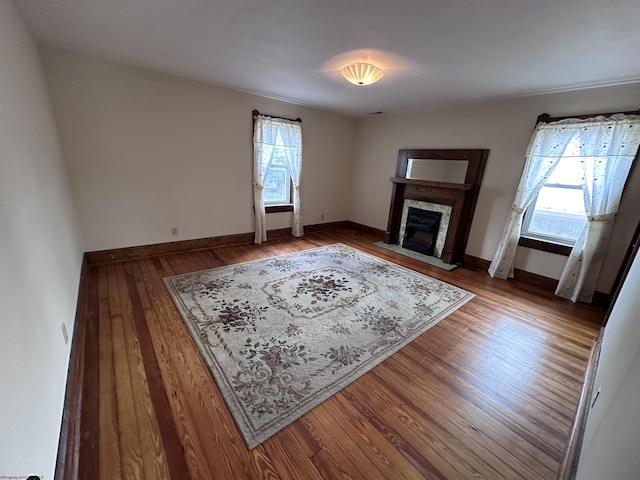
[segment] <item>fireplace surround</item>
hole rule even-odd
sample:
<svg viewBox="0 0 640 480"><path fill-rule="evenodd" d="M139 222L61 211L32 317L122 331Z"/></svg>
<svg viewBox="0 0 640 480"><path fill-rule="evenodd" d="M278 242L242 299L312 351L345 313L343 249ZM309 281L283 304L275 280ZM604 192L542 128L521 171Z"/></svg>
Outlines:
<svg viewBox="0 0 640 480"><path fill-rule="evenodd" d="M389 178L393 185L387 230L384 237L384 243L399 244L403 243L403 238L399 238L405 201L411 200L451 206L451 215L440 258L446 264L462 264L481 183L489 151L482 149L448 149L444 150L402 149L399 150L395 177ZM436 160L439 166L443 160L451 162L466 162L466 170L463 183L407 178L409 160L420 160L425 161Z"/></svg>

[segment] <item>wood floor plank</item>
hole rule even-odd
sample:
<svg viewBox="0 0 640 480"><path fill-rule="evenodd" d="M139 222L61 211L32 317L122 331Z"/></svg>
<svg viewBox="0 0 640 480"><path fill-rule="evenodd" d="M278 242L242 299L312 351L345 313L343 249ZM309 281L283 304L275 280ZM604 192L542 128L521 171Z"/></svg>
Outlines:
<svg viewBox="0 0 640 480"><path fill-rule="evenodd" d="M320 471L331 472L329 478L397 478L397 471L395 476L387 476L382 471L389 472L387 460L381 465L375 464L375 459L366 455L370 450L370 445L361 445L345 433L342 425L325 409L325 405L321 405L304 415L303 420L310 432L321 447L321 453L316 454L314 458L323 461L323 465L316 465Z"/></svg>
<svg viewBox="0 0 640 480"><path fill-rule="evenodd" d="M301 419L297 419L286 429L283 430L285 433L295 439L305 452L308 458L312 458L321 450L320 446L315 439L307 429L304 423Z"/></svg>
<svg viewBox="0 0 640 480"><path fill-rule="evenodd" d="M323 477L305 455L300 446L297 442L291 442L291 439L284 433L279 441L265 443L263 447L269 458L275 470L277 476L283 476L286 478L300 478L321 480Z"/></svg>
<svg viewBox="0 0 640 480"><path fill-rule="evenodd" d="M373 372L379 386L395 393L403 402L413 405L415 409L422 402L429 406L433 405L441 407L442 412L439 416L448 419L449 428L455 428L455 420L461 422L456 426L462 432L465 424L472 430L483 431L487 437L494 439L504 455L516 454L512 460L513 465L527 474L521 474L522 478L536 478L536 470L545 471L549 465L554 465L559 460L552 455L557 452L547 447L538 432L530 432L519 423L520 417L505 410L501 404L492 401L491 397L467 385L458 378L441 373L442 365L436 364L436 370L431 370L438 383L424 382L414 374L409 374L393 362L387 362L379 367L380 373ZM414 388L401 390L410 381Z"/></svg>
<svg viewBox="0 0 640 480"><path fill-rule="evenodd" d="M112 316L112 327L114 358L114 368L116 381L114 390L117 412L123 478L130 478L145 479L144 466L138 429L138 421L136 414L128 362L126 353L125 334L122 315Z"/></svg>
<svg viewBox="0 0 640 480"><path fill-rule="evenodd" d="M503 395L506 389L510 391L513 399L517 401L535 403L540 409L550 415L554 414L565 417L565 421L570 424L571 407L574 403L574 398L580 393L575 389L567 387L565 378L553 373L550 368L545 369L536 366L523 364L520 357L530 355L520 352L511 356L505 355L504 350L497 353L492 349L487 356L486 348L472 343L465 351L456 355L456 361L465 360L464 365L469 365L465 371L475 378L487 388L493 388L497 395ZM447 360L452 350L443 348L441 339L449 337L455 332L455 325L447 325L447 329L433 329L429 334L429 352L443 361ZM545 355L544 350L536 353L539 360ZM415 348L424 348L424 343L414 345Z"/></svg>
<svg viewBox="0 0 640 480"><path fill-rule="evenodd" d="M165 452L171 452L171 446L163 442L161 431L166 422L164 422L165 413L162 409L163 403L164 389L157 385L156 360L145 325L140 327L141 318L143 314L138 296L131 285L130 276L124 269L119 268L118 272L126 281L120 283L121 296L128 296L128 310L130 314L123 317L123 326L135 411L138 422L138 430L145 473L148 478L161 480L170 478L169 468L173 468L175 474L184 474L188 470L175 468L179 463L174 460L168 466ZM159 411L160 415L156 416L156 407ZM153 401L150 389L153 389Z"/></svg>
<svg viewBox="0 0 640 480"><path fill-rule="evenodd" d="M477 465L481 462L487 463L492 470L505 473L507 479L516 479L551 478L550 473L532 453L530 447L506 426L497 421L481 409L477 408L474 404L452 394L445 400L437 393L419 394L406 390L402 393L397 393L398 384L384 371L379 375L374 372L376 394L383 397L395 396L403 405L402 416L418 433L440 439L436 444L446 446L445 452L453 456L449 461L455 464L457 457ZM464 452L468 448L473 455ZM493 478L490 474L483 478ZM461 441L463 446L455 444ZM489 449L490 453L485 452L485 448ZM405 383L403 378L399 384ZM474 460L474 455L480 458Z"/></svg>
<svg viewBox="0 0 640 480"><path fill-rule="evenodd" d="M115 376L113 354L113 339L108 297L104 297L100 299L98 320L99 324L99 336L100 340L99 349L99 393L100 397L99 412L99 440L100 444L99 467L100 478L108 478L117 480L122 478L120 447L119 438L120 434L116 403L114 394L115 386ZM105 267L101 269L100 285L107 286Z"/></svg>
<svg viewBox="0 0 640 480"><path fill-rule="evenodd" d="M182 457L186 463L190 478L198 479L219 478L221 474L211 469L209 458L213 457L214 461L219 459L215 452L208 454L202 447L196 427L201 420L191 415L188 398L191 387L187 380L188 373L184 373L180 345L176 342L171 325L170 316L167 312L163 303L158 297L163 288L160 284L160 280L150 267L154 262L142 260L134 269L134 274L143 280L144 288L149 303L154 309L145 311L145 317L157 356L159 369L169 402L171 413L163 413L168 417L165 421L172 420L181 443L183 453ZM175 453L168 457L168 461L174 457Z"/></svg>
<svg viewBox="0 0 640 480"><path fill-rule="evenodd" d="M343 393L339 392L336 396L336 402L329 402L323 405L328 410L330 415L343 425L349 425L349 428L345 429L349 436L354 439L356 444L367 445L369 452L368 456L386 478L423 478L425 474L433 472L421 464L417 466L414 462L404 456L386 436L376 428L374 424L347 399ZM477 476L473 467L465 465L466 472L471 476ZM460 462L457 467L458 472L462 470Z"/></svg>
<svg viewBox="0 0 640 480"><path fill-rule="evenodd" d="M440 479L553 479L557 473L580 394L587 359L602 316L600 309L571 303L515 282L493 279L484 272L460 267L448 272L373 245L374 237L348 228L310 233L301 238L281 237L259 245L238 244L90 267L88 313L93 322L84 340L88 360L86 384L96 388L82 392L89 408L83 418L94 424L82 431L96 431L97 454L85 447L78 470L100 479L254 479L417 478ZM476 297L380 365L249 452L218 387L162 281L163 277L280 255L340 242L474 293Z"/></svg>
<svg viewBox="0 0 640 480"><path fill-rule="evenodd" d="M405 388L398 394L399 385L406 385L406 377L399 375L388 361L378 371L372 372L371 378L376 380L368 387L376 396L390 402L394 398L403 406L398 415L419 432L427 432L431 435L436 435L437 443L452 446L458 441L463 443L452 450L466 461L470 461L475 455L486 462L496 471L504 471L500 464L504 459L515 453L526 452L519 446L525 444L504 425L470 401L466 395L460 395L457 389L449 389L443 384L437 384L426 393L419 383L411 383L411 388ZM521 466L514 457L508 464L517 473ZM528 465L531 460L527 458L522 464ZM508 478L518 476L511 474L504 474ZM490 446L490 452L484 450L485 446ZM524 479L530 476L520 474Z"/></svg>
<svg viewBox="0 0 640 480"><path fill-rule="evenodd" d="M320 480L324 477L309 460L310 458L309 452L305 450L305 446L299 442L297 438L291 433L290 429L284 429L274 435L273 440L264 443L264 448L279 475L288 478L302 478L312 480L316 479Z"/></svg>
<svg viewBox="0 0 640 480"><path fill-rule="evenodd" d="M365 384L361 380L348 386L341 391L342 395L366 417L369 423L395 447L414 467L425 478L443 478L441 472L428 460L441 457L432 447L438 443L431 437L426 441L416 431L415 424L408 426L403 423L402 415L399 415L396 405L387 404L381 405L378 398L373 400L369 397L370 391L361 387ZM494 478L498 477L492 474Z"/></svg>
<svg viewBox="0 0 640 480"><path fill-rule="evenodd" d="M97 368L99 361L99 326L96 320L99 315L99 276L96 269L90 267L88 276L89 286L88 290L87 315L90 320L86 324L84 343L84 371L82 377L82 403L80 441L78 446L80 451L80 456L91 460L78 465L78 476L82 478L92 478L99 475L99 460L100 456L99 445L99 372Z"/></svg>
<svg viewBox="0 0 640 480"><path fill-rule="evenodd" d="M122 471L123 478L130 478L145 479L144 465L138 428L138 419L136 415L126 345L126 337L123 316L127 314L127 299L120 299L120 284L123 279L118 277L117 266L111 265L107 267L108 274L112 340L113 348L113 358L115 383L114 388L114 398L117 412Z"/></svg>

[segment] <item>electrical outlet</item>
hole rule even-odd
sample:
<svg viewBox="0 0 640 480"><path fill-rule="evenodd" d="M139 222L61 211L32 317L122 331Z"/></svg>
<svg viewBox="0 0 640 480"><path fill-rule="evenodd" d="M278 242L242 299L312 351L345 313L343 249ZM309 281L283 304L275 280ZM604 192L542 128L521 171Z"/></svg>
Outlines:
<svg viewBox="0 0 640 480"><path fill-rule="evenodd" d="M178 229L177 227L173 227L172 226L171 231L172 236L177 236L178 234Z"/></svg>
<svg viewBox="0 0 640 480"><path fill-rule="evenodd" d="M68 335L65 323L63 321L62 326L62 331L65 343L66 344L68 344Z"/></svg>

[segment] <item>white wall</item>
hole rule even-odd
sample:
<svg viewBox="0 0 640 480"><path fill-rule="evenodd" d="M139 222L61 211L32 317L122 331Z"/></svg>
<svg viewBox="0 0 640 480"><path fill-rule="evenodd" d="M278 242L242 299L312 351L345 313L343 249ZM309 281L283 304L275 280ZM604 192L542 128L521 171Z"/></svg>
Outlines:
<svg viewBox="0 0 640 480"><path fill-rule="evenodd" d="M10 0L0 0L0 345L0 475L25 478L32 473L52 480L56 458L70 347L64 343L61 327L64 321L70 335L73 328L82 252L82 247L53 119L35 44Z"/></svg>
<svg viewBox="0 0 640 480"><path fill-rule="evenodd" d="M594 384L601 387L601 391L595 403L588 413L586 428L579 461L577 478L581 480L599 480L603 479L636 480L640 477L640 457L638 450L640 443L640 323L639 319L640 303L640 256L637 256L625 282L611 314L603 335L602 347Z"/></svg>
<svg viewBox="0 0 640 480"><path fill-rule="evenodd" d="M41 53L56 116L72 189L88 251L247 232L253 231L252 170L252 110L303 120L303 174L302 195L304 224L347 220L350 163L353 155L355 119L314 109L257 96L44 46ZM291 226L291 213L267 214L268 229ZM171 226L178 227L180 235L171 237Z"/></svg>
<svg viewBox="0 0 640 480"><path fill-rule="evenodd" d="M490 152L467 247L467 254L491 260L498 245L524 164L524 155L538 115L542 113L558 115L634 110L640 108L640 83L623 86L593 89L464 105L435 111L376 116L360 119L357 126L356 153L353 165L349 220L386 230L391 192L389 177L394 176L398 150L402 148L486 148ZM601 291L608 293L640 216L640 166L636 166L624 195L597 287ZM555 279L560 277L566 257L520 247L516 260L516 267Z"/></svg>

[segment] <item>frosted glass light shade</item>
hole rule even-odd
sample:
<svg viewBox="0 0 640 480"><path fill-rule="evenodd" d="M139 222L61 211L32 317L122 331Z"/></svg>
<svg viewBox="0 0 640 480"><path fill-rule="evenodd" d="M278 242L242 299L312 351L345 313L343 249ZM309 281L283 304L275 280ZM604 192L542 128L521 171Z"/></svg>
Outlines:
<svg viewBox="0 0 640 480"><path fill-rule="evenodd" d="M378 67L369 63L358 62L358 63L349 64L341 69L341 72L344 78L350 82L357 85L367 85L375 83L383 77L383 71Z"/></svg>

